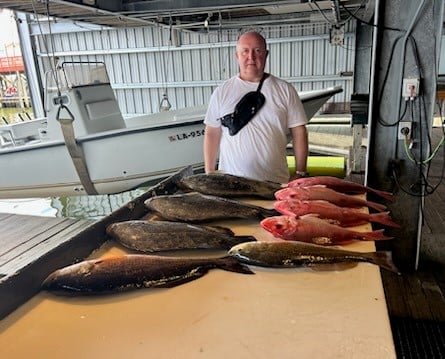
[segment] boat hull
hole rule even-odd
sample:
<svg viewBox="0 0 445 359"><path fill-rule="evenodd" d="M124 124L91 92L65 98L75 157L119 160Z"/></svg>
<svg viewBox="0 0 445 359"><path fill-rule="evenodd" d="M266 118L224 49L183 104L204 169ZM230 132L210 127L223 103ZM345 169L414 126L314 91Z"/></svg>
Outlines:
<svg viewBox="0 0 445 359"><path fill-rule="evenodd" d="M191 166L196 170L203 169L203 156L202 151L204 128L202 121L185 124L145 128L127 129L86 136L77 141L83 151L90 178L98 194L109 194L130 190L149 182L156 181L169 176L186 166ZM0 177L0 198L17 198L83 195L87 194L83 188L65 144L59 141L41 143L3 152L0 157L0 166L9 175Z"/></svg>
<svg viewBox="0 0 445 359"><path fill-rule="evenodd" d="M195 171L203 168L203 157L204 119L206 107L201 107L172 111L136 118L127 122L127 127L86 134L75 139L84 156L84 163L97 194L112 194L130 190L148 183L156 182L175 173L186 166L191 166ZM34 141L18 146L0 148L0 198L21 198L87 195L66 146L60 134L59 138ZM340 87L300 93L307 116L309 120L330 97L342 91ZM52 118L48 118L49 128L60 132L60 125Z"/></svg>

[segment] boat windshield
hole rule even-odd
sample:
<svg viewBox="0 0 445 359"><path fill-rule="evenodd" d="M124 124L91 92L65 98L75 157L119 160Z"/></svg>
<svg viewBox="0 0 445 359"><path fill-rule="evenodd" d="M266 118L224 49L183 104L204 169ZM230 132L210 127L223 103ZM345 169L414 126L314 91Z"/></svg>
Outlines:
<svg viewBox="0 0 445 359"><path fill-rule="evenodd" d="M49 88L55 87L62 88L72 88L86 86L105 84L109 84L110 82L104 62L64 62L59 66L57 68L57 77L50 76L50 80L59 82L56 84L50 84Z"/></svg>

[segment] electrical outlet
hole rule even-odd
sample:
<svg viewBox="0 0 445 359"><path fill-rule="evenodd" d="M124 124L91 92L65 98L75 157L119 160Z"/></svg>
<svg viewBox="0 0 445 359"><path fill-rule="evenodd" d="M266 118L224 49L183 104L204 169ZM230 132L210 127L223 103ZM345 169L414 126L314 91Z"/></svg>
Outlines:
<svg viewBox="0 0 445 359"><path fill-rule="evenodd" d="M405 140L405 138L406 138L410 139L412 135L412 122L410 121L400 121L398 127L398 139L401 140Z"/></svg>
<svg viewBox="0 0 445 359"><path fill-rule="evenodd" d="M403 78L402 92L402 96L406 99L413 99L418 96L419 90L419 79L415 78L405 78L404 80Z"/></svg>

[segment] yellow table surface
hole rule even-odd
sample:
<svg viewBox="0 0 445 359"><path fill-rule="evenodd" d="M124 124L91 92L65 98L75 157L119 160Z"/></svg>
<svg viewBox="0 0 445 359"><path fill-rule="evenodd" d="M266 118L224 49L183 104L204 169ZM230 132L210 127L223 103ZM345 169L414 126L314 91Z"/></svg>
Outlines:
<svg viewBox="0 0 445 359"><path fill-rule="evenodd" d="M2 358L222 358L361 358L396 358L381 279L378 267L367 263L360 263L354 268L341 271L314 271L306 268L288 269L272 269L251 266L256 275L244 275L216 269L199 279L170 289L143 289L114 295L91 297L59 297L43 291L0 322L0 352ZM217 223L229 226L238 234L253 234L260 240L273 240L273 236L259 226L258 221L237 220ZM112 255L125 251L109 240L93 257ZM374 251L374 242L357 242L343 246L349 250ZM369 230L371 226L363 226L360 230Z"/></svg>

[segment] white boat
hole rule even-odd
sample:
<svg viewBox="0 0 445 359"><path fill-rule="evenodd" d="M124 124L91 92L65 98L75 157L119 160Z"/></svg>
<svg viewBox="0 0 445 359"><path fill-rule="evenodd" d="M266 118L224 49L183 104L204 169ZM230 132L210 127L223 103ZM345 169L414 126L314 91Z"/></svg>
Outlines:
<svg viewBox="0 0 445 359"><path fill-rule="evenodd" d="M123 192L169 176L186 166L191 166L197 170L204 168L202 151L204 130L203 120L207 106L187 108L124 119L121 113L103 64L67 63L59 69L59 83L47 93L47 117L0 126L0 198L21 198L105 194ZM339 86L325 89L300 93L308 118L312 117L331 96L343 90Z"/></svg>

